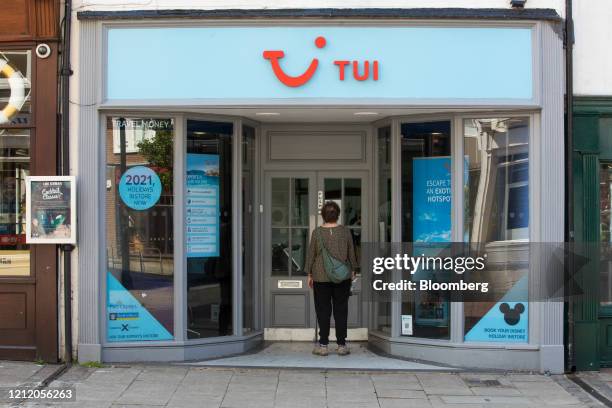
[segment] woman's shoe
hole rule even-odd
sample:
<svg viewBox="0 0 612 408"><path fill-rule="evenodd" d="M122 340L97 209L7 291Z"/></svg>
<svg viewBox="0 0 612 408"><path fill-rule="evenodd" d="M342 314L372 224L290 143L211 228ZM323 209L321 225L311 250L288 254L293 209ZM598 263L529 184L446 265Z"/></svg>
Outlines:
<svg viewBox="0 0 612 408"><path fill-rule="evenodd" d="M329 348L325 345L323 345L317 344L314 348L312 352L313 354L321 356L326 356L329 354L328 349Z"/></svg>
<svg viewBox="0 0 612 408"><path fill-rule="evenodd" d="M350 354L350 350L348 346L346 345L339 345L337 349L337 354L340 356L344 356Z"/></svg>

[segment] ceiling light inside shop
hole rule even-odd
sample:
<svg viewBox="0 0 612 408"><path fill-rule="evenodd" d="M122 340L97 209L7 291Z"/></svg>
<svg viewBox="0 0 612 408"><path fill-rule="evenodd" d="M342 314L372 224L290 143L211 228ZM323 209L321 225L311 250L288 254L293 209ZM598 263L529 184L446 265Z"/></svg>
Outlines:
<svg viewBox="0 0 612 408"><path fill-rule="evenodd" d="M380 114L377 112L364 111L362 112L355 112L354 115L361 116L365 116L376 115Z"/></svg>
<svg viewBox="0 0 612 408"><path fill-rule="evenodd" d="M257 111L256 116L278 116L281 114L277 112L258 112Z"/></svg>

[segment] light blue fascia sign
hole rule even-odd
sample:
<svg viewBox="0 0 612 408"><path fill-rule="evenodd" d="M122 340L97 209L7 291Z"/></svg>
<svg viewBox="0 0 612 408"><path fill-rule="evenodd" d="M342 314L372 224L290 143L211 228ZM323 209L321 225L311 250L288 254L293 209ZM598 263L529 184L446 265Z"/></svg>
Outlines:
<svg viewBox="0 0 612 408"><path fill-rule="evenodd" d="M145 166L136 166L128 169L122 176L119 183L119 190L120 196L125 205L135 210L145 210L154 206L158 201L161 195L162 190L161 181L155 171Z"/></svg>
<svg viewBox="0 0 612 408"><path fill-rule="evenodd" d="M107 61L106 96L108 100L217 100L262 103L286 100L297 100L307 104L321 104L334 100L360 101L383 100L393 101L506 100L529 102L534 100L532 27L450 27L446 26L378 27L283 26L269 27L246 27L150 27L134 28L110 27L107 31ZM290 85L283 82L283 76L291 81Z"/></svg>

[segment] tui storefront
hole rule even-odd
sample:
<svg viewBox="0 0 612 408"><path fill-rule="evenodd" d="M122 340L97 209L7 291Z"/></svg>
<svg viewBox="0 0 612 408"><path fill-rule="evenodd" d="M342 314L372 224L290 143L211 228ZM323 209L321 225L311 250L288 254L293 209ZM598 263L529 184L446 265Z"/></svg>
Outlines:
<svg viewBox="0 0 612 408"><path fill-rule="evenodd" d="M341 222L349 227L359 255L376 243L425 242L478 242L496 257L509 247L518 258L532 242L563 242L563 115L563 46L557 14L548 10L491 10L478 12L479 19L439 9L424 19L411 10L361 10L257 11L79 12L79 105L72 107L79 120L71 135L78 140L79 207L81 223L79 231L79 361L184 361L245 352L265 341L311 341L315 333L315 316L303 266L311 231L321 222L317 212L324 201L333 200L342 208ZM543 274L527 256L521 270L500 269L507 295L521 290L527 301L454 302L432 291L417 295L398 292L390 302L376 302L369 297L368 270L362 266L349 305L349 340L362 341L389 354L455 366L563 372L563 303L532 298L532 288Z"/></svg>

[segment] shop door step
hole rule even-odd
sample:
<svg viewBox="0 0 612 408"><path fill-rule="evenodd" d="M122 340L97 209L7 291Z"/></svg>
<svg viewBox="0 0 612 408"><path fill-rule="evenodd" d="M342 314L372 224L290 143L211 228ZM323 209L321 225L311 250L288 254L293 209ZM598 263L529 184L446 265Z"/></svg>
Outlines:
<svg viewBox="0 0 612 408"><path fill-rule="evenodd" d="M315 334L315 328L264 328L264 340L269 341L313 341ZM349 328L347 332L347 340L352 342L363 341L368 341L368 328ZM336 338L335 333L335 328L330 328L330 335L329 337L331 342L335 342Z"/></svg>
<svg viewBox="0 0 612 408"><path fill-rule="evenodd" d="M265 347L256 352L198 362L186 363L190 365L212 367L266 368L273 368L288 369L292 368L315 369L367 370L404 371L455 371L456 369L449 367L445 367L381 356L368 350L366 342L350 343L351 354L347 356L339 356L335 353L336 345L332 342L329 347L330 352L329 356L323 357L312 354L313 342L271 342Z"/></svg>

